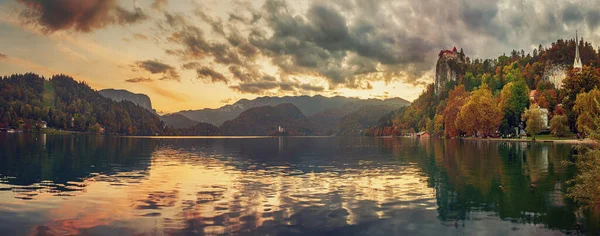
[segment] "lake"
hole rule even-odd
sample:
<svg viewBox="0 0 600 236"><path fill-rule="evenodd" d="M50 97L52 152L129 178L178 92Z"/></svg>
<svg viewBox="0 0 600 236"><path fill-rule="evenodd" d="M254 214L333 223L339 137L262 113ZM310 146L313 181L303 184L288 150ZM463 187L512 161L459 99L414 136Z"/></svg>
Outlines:
<svg viewBox="0 0 600 236"><path fill-rule="evenodd" d="M568 180L574 176L576 169L561 162L572 159L573 147L565 144L500 142L465 140L420 140L408 138L325 137L183 138L137 138L77 135L46 135L0 134L0 235L216 235L220 234L267 235L557 235L578 233L596 234L600 224L600 216L579 210L565 195Z"/></svg>

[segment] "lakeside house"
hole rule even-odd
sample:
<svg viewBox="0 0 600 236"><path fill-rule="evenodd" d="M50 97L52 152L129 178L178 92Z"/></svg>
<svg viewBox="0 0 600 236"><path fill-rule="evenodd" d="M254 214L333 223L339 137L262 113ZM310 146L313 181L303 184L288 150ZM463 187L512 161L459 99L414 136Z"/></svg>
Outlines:
<svg viewBox="0 0 600 236"><path fill-rule="evenodd" d="M416 137L419 138L430 138L431 136L431 134L427 131L424 131L416 133Z"/></svg>

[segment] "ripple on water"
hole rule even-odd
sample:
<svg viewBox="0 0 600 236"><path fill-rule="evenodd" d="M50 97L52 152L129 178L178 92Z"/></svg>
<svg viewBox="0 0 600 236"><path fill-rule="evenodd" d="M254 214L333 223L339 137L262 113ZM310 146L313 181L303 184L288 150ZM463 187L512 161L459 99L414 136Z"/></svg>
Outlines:
<svg viewBox="0 0 600 236"><path fill-rule="evenodd" d="M503 193L477 187L478 181L488 183L487 172L475 170L468 161L461 151L455 158L452 152L439 155L437 146L413 147L409 150L366 143L342 145L288 147L288 143L273 147L250 140L242 140L245 144L223 140L188 140L173 142L160 141L162 146L142 145L108 148L116 152L126 152L117 159L110 156L101 162L85 159L85 171L69 165L64 173L77 173L56 183L57 177L19 186L16 180L0 175L0 193L11 203L0 206L3 211L16 212L31 212L32 219L43 223L42 231L79 233L98 232L108 228L126 228L139 229L139 234L195 235L220 234L333 234L344 235L353 233L387 235L396 233L417 234L461 234L466 231L451 231L458 228L474 228L506 223L508 229L526 234L528 225L537 224L548 216L535 211L535 206L499 220L500 216L489 212L502 207L484 202L490 199L505 201L512 186L506 186ZM520 178L529 180L529 172L539 183L549 174L545 162L525 161L513 170L511 164L489 162L503 157L499 157L482 163L512 174L518 172L514 180L505 173L493 173L503 181L518 183ZM546 195L554 208L565 208L567 204L561 204L561 186ZM14 217L14 222L28 222L29 219ZM476 197L465 199L465 190ZM319 141L309 145L323 145ZM528 171L539 166L539 171ZM510 206L521 210L520 205ZM551 170L559 169L555 164ZM50 172L53 168L43 169ZM30 200L25 204L21 200Z"/></svg>

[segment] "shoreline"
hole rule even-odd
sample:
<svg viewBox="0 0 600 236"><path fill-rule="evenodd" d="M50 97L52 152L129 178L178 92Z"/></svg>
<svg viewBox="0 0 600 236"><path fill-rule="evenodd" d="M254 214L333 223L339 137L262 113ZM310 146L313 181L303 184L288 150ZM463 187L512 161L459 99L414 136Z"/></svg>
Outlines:
<svg viewBox="0 0 600 236"><path fill-rule="evenodd" d="M565 144L582 145L595 145L600 146L600 143L589 138L581 139L547 139L541 140L519 139L512 139L492 138L459 138L465 140L484 141L507 142L522 142L545 143L561 143Z"/></svg>

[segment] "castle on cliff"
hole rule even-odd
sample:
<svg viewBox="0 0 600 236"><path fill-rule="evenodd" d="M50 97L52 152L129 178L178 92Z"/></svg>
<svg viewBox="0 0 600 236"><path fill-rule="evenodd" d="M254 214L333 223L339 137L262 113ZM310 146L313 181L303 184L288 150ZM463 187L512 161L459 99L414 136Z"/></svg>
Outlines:
<svg viewBox="0 0 600 236"><path fill-rule="evenodd" d="M459 65L465 62L464 57L464 53L457 51L456 46L451 50L442 50L438 55L438 59L436 65L435 83L434 86L436 95L439 95L440 92L444 90L447 83L451 81L458 81L460 74Z"/></svg>

